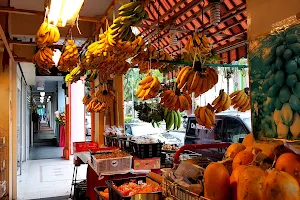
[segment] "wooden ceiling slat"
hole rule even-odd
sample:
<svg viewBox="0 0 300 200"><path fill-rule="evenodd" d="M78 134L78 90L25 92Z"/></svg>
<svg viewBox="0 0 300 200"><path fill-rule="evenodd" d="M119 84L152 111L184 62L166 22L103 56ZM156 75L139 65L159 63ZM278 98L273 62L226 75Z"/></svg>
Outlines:
<svg viewBox="0 0 300 200"><path fill-rule="evenodd" d="M162 30L165 30L169 28L170 27L170 23L173 21L175 21L179 18L186 12L190 10L196 5L199 3L199 0L193 0L182 9L178 12L173 15L170 19L162 24L163 27ZM152 37L155 33L155 30L144 38L146 41L147 39Z"/></svg>

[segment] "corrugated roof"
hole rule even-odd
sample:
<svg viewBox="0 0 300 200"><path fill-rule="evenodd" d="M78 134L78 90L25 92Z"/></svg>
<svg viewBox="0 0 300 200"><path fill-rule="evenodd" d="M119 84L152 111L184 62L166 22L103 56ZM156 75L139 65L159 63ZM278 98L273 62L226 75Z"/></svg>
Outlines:
<svg viewBox="0 0 300 200"><path fill-rule="evenodd" d="M235 43L237 41L246 41L247 33L246 0L227 0L221 1L221 22L216 26L210 24L210 20L209 1L207 0L202 1L196 0L156 0L148 5L147 9L150 18L149 21L144 21L142 26L139 29L144 38L151 42L157 48L164 48L169 53L179 53L181 48L186 42L188 37L196 30L203 32L207 35L213 44L213 48L220 49L224 46L228 47L231 43ZM234 59L238 59L246 56L246 43L245 43L242 50L241 45L231 52L236 52L235 54L231 53L221 53L223 55L227 54L226 58L229 58L228 62ZM178 45L170 47L169 43L170 35L168 34L172 30L177 30L176 36L182 41ZM156 24L158 20L160 24Z"/></svg>

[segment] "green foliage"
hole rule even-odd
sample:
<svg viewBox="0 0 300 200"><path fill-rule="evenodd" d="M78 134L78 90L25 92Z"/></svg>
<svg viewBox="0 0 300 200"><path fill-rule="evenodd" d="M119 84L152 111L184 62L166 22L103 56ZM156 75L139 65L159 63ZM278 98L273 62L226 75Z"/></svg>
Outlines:
<svg viewBox="0 0 300 200"><path fill-rule="evenodd" d="M125 116L125 123L129 123L133 118L134 117L127 115L129 116Z"/></svg>

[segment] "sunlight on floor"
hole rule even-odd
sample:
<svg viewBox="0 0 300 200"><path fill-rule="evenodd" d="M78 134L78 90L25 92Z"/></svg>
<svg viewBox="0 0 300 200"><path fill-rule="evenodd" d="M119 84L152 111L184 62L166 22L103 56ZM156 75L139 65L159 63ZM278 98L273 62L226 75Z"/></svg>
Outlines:
<svg viewBox="0 0 300 200"><path fill-rule="evenodd" d="M69 160L57 159L31 160L30 160L22 164L22 175L18 176L18 200L33 199L44 198L48 197L61 196L66 196L70 194L73 170L73 157ZM81 165L78 170L77 180L82 180L86 178L86 173L87 165Z"/></svg>

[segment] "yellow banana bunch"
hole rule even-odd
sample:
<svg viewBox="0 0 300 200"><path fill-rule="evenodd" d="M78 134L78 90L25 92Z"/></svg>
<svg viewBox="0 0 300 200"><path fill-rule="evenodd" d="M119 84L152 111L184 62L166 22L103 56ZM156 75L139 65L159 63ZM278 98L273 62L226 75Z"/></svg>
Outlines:
<svg viewBox="0 0 300 200"><path fill-rule="evenodd" d="M81 76L84 76L86 72L86 71L83 67L83 66L78 64L76 67L71 70L69 74L67 74L65 78L65 82L67 82L72 83L77 81L80 80Z"/></svg>
<svg viewBox="0 0 300 200"><path fill-rule="evenodd" d="M148 99L156 97L158 95L161 85L157 77L156 76L152 76L149 74L143 79L139 82L139 86L140 85L137 91L136 92L137 97L142 99L143 100L148 100Z"/></svg>
<svg viewBox="0 0 300 200"><path fill-rule="evenodd" d="M33 63L37 65L39 68L47 70L53 67L55 64L52 58L54 54L53 50L51 48L47 47L44 48L40 49L39 49L37 53L33 56Z"/></svg>
<svg viewBox="0 0 300 200"><path fill-rule="evenodd" d="M160 103L170 110L176 110L174 111L180 110L182 113L182 111L190 109L192 104L192 100L190 96L186 93L181 93L180 91L176 90L177 91L170 90L166 90L160 95L161 99Z"/></svg>
<svg viewBox="0 0 300 200"><path fill-rule="evenodd" d="M196 119L198 123L199 124L205 127L205 128L210 129L214 127L215 123L215 113L213 112L213 108L208 104L207 106L201 107L197 107L194 112Z"/></svg>
<svg viewBox="0 0 300 200"><path fill-rule="evenodd" d="M40 48L53 45L53 43L57 43L60 38L60 34L58 28L54 25L50 24L45 21L41 24L41 25L37 33L36 34L36 38L35 40L37 44Z"/></svg>
<svg viewBox="0 0 300 200"><path fill-rule="evenodd" d="M104 84L104 85L100 87L96 94L96 96L98 100L99 101L106 104L107 105L111 105L113 103L115 96L115 94L110 87L107 86L107 84Z"/></svg>
<svg viewBox="0 0 300 200"><path fill-rule="evenodd" d="M65 49L60 58L59 63L58 70L66 72L73 69L79 62L79 58L78 60L79 55L78 50L76 46L76 45L73 40L68 40L68 44Z"/></svg>
<svg viewBox="0 0 300 200"><path fill-rule="evenodd" d="M113 49L113 52L119 57L126 60L127 59L131 57L136 55L138 52L143 51L144 51L145 46L145 42L141 36L136 37L133 41L126 41L118 40L116 45Z"/></svg>
<svg viewBox="0 0 300 200"><path fill-rule="evenodd" d="M87 111L90 112L104 112L106 107L106 104L104 103L102 103L95 98L91 100L87 106Z"/></svg>
<svg viewBox="0 0 300 200"><path fill-rule="evenodd" d="M85 95L82 100L82 101L84 105L88 105L91 100L91 96L87 95Z"/></svg>
<svg viewBox="0 0 300 200"><path fill-rule="evenodd" d="M206 54L211 51L212 47L208 39L205 35L199 34L194 34L193 36L188 39L185 46L185 50L188 52L190 52L200 54Z"/></svg>
<svg viewBox="0 0 300 200"><path fill-rule="evenodd" d="M193 93L194 92L196 98L197 96L206 92L214 86L218 81L218 76L217 71L210 67L204 67L203 70L197 71L193 68L190 66L186 66L179 71L176 81L178 85L177 86L178 89L181 89L189 94Z"/></svg>
<svg viewBox="0 0 300 200"><path fill-rule="evenodd" d="M219 96L212 102L213 108L215 112L215 113L219 113L226 110L230 108L231 102L231 98L223 89L221 90L220 91Z"/></svg>
<svg viewBox="0 0 300 200"><path fill-rule="evenodd" d="M130 41L134 36L133 32L132 34L131 26L135 26L139 25L142 21L144 19L148 19L148 14L144 8L144 6L139 2L129 2L129 3L122 5L119 9L119 16L114 20L112 25L108 28L109 41L112 46L114 46L115 45L117 40L121 40Z"/></svg>
<svg viewBox="0 0 300 200"><path fill-rule="evenodd" d="M235 109L238 109L238 111L243 112L250 110L251 106L250 101L250 95L248 94L249 92L249 88L245 88L244 90L239 90L234 92L229 95L231 98L231 105L233 105Z"/></svg>

